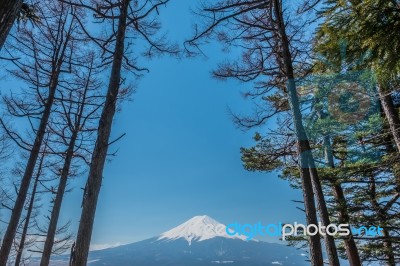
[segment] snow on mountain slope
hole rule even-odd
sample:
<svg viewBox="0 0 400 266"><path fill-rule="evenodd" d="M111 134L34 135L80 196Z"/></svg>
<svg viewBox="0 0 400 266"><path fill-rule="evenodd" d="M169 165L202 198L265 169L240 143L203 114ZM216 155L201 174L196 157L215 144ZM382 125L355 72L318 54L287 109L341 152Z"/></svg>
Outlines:
<svg viewBox="0 0 400 266"><path fill-rule="evenodd" d="M260 241L244 241L246 237L240 236L230 236L225 232L226 226L207 216L197 216L184 223L158 236L133 243L119 246L102 250L90 251L89 256L88 265L93 266L171 266L215 266L221 264L235 266L260 266L272 265L295 266L305 266L309 265L304 256L305 251L279 244ZM70 255L53 256L50 265L55 266L68 266ZM40 257L36 257L31 259L28 266L40 266Z"/></svg>
<svg viewBox="0 0 400 266"><path fill-rule="evenodd" d="M180 238L184 238L191 245L192 241L202 241L210 239L217 237L221 237L225 238L246 240L246 237L242 235L240 237L239 235L231 236L226 233L226 226L220 223L207 215L201 216L196 216L192 218L184 223L168 231L161 234L158 240L175 240Z"/></svg>

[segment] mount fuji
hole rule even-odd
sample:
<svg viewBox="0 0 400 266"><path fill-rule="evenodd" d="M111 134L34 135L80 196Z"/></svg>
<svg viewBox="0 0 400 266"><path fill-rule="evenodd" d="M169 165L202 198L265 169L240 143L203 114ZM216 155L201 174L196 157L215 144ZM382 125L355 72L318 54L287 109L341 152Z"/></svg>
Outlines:
<svg viewBox="0 0 400 266"><path fill-rule="evenodd" d="M237 235L231 236L225 233L226 226L220 223L208 216L196 216L176 227L156 237L130 244L96 251L91 251L89 257L88 266L98 266L102 265L115 266L205 266L224 264L222 265L243 266L286 265L306 266L310 264L306 262L305 252L294 248L279 244L265 242L256 240L246 241L246 237ZM55 266L68 265L68 260L69 256L61 256L54 259L51 264ZM29 265L37 265L33 261Z"/></svg>
<svg viewBox="0 0 400 266"><path fill-rule="evenodd" d="M218 237L222 237L232 239L239 239L244 240L247 238L244 236L230 236L226 234L226 226L218 222L212 218L206 215L202 216L196 216L182 224L162 234L157 240L171 240L184 239L191 245L192 240L197 241L202 241L207 240Z"/></svg>

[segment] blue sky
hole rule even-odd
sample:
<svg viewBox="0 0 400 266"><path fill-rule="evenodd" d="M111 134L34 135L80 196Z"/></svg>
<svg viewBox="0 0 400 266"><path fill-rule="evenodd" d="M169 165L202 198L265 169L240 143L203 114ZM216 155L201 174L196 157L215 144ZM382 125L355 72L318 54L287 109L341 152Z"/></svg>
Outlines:
<svg viewBox="0 0 400 266"><path fill-rule="evenodd" d="M303 215L290 200L301 199L300 191L293 191L286 182L279 179L276 174L251 173L244 170L241 163L239 150L241 146L251 146L253 132L243 132L235 127L228 112L228 107L239 113L251 112L251 103L244 100L241 94L250 84L241 84L237 82L222 82L211 78L210 71L229 54L222 53L219 45L215 43L206 47L207 58L184 59L178 60L166 57L146 63L152 71L140 81L137 92L133 97L133 101L124 103L122 112L118 113L114 124L113 135L127 134L113 149L119 149L118 155L106 166L103 185L99 202L92 244L101 244L128 243L157 235L196 215L206 214L225 224L237 221L244 223L291 221L303 221ZM170 38L181 42L190 35L195 17L190 13L190 9L195 7L197 1L174 0L160 12L164 28L169 30ZM67 207L72 211L79 205L75 204Z"/></svg>
<svg viewBox="0 0 400 266"><path fill-rule="evenodd" d="M92 241L94 246L105 246L120 243L129 243L155 236L197 215L206 214L225 224L237 221L243 223L267 223L304 221L303 213L290 200L301 200L301 193L290 188L287 182L280 180L277 174L253 173L244 170L240 158L239 147L252 145L253 132L243 132L235 127L228 112L228 107L239 113L251 112L252 105L240 95L250 84L242 84L235 82L221 82L211 78L210 71L219 63L230 55L222 52L218 44L212 43L205 48L208 58L174 59L169 57L157 58L150 62L144 62L152 71L139 81L137 93L133 95L132 101L124 103L122 111L117 114L113 129L114 138L126 132L126 136L111 148L118 149L118 154L106 165L103 184L100 196ZM169 30L170 38L180 43L186 38L190 36L195 17L190 13L190 7L194 8L197 1L172 0L166 9L161 9L161 19L165 29ZM79 220L83 185L87 176L86 174L69 185L77 186L66 198L62 212L62 221L71 220L73 229L76 230ZM270 238L269 241L278 241L278 238Z"/></svg>

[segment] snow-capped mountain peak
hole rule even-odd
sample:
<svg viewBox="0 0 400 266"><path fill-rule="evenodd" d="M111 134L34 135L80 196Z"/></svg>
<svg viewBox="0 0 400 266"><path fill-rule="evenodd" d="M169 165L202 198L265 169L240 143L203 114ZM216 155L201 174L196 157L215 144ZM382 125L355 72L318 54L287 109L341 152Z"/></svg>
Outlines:
<svg viewBox="0 0 400 266"><path fill-rule="evenodd" d="M92 251L89 254L88 265L95 266L102 266L106 265L115 266L125 266L129 265L144 266L196 265L199 266L215 266L218 264L255 266L262 265L286 265L309 266L309 264L304 256L304 250L298 250L295 248L279 244L254 240L250 241L242 241L246 237L237 235L231 236L225 233L226 227L222 224L208 216L196 216L180 225L158 236L143 240L138 242L102 250ZM70 254L52 257L51 265L64 266L70 265ZM40 265L40 257L34 257L28 262L29 266L36 266Z"/></svg>
<svg viewBox="0 0 400 266"><path fill-rule="evenodd" d="M231 236L226 233L226 226L220 223L207 215L201 216L196 216L187 221L180 225L168 231L161 234L158 240L174 240L182 238L186 239L191 246L192 241L202 241L210 239L217 237L221 237L233 239L237 239L246 240L246 237L242 235L240 237L239 235Z"/></svg>

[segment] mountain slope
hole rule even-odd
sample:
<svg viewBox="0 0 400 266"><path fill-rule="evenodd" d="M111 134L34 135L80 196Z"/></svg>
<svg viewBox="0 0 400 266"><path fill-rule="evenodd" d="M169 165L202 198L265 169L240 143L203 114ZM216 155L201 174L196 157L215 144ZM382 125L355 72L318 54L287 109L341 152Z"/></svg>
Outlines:
<svg viewBox="0 0 400 266"><path fill-rule="evenodd" d="M190 246L185 239L178 239L173 241L165 240L158 240L158 238L154 238L139 242L110 249L91 252L90 257L91 262L89 266L111 265L126 266L130 265L145 266L165 266L169 265L182 266L201 266L223 264L239 266L284 265L308 265L302 252L286 246L258 241L251 241L247 242L239 239L232 239L221 237L216 237L203 241L193 241Z"/></svg>
<svg viewBox="0 0 400 266"><path fill-rule="evenodd" d="M225 265L240 266L288 265L304 266L308 265L304 252L300 250L282 245L253 240L251 241L246 241L244 236L230 236L225 232L226 226L207 216L196 216L180 225L156 237L130 244L112 248L90 252L88 262L88 266L190 266L208 266L221 264ZM64 255L53 259L51 265L58 266L68 266L69 256ZM38 265L38 261L33 260L29 265L34 266Z"/></svg>
<svg viewBox="0 0 400 266"><path fill-rule="evenodd" d="M90 253L90 266L110 265L126 266L130 265L143 266L165 266L169 265L178 266L201 266L222 264L226 265L245 266L278 265L308 265L302 252L293 248L282 245L269 243L258 241L245 241L246 237L237 235L229 236L225 231L227 227L207 215L202 216L196 216L180 225L164 233L157 237L131 244L98 251L94 251Z"/></svg>

